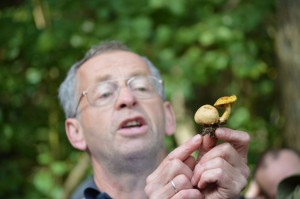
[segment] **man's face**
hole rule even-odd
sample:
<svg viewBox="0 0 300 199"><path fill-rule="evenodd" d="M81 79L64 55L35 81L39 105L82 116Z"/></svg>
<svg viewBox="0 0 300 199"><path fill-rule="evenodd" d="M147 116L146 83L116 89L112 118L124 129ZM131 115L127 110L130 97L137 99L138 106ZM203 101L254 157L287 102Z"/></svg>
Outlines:
<svg viewBox="0 0 300 199"><path fill-rule="evenodd" d="M166 115L169 110L167 102L163 102L159 95L154 95L150 98L144 99L138 99L128 90L126 82L129 78L139 75L150 75L150 71L142 58L134 53L122 51L113 51L95 56L83 64L78 71L79 89L80 92L97 83L108 80L117 80L120 89L115 101L107 105L98 107L90 105L86 96L81 101L78 109L79 119L87 147L92 157L98 160L108 160L126 158L139 158L150 153L157 153L162 149L164 133L167 132Z"/></svg>
<svg viewBox="0 0 300 199"><path fill-rule="evenodd" d="M300 172L300 160L298 156L293 152L289 150L283 150L279 152L278 156L274 156L269 154L266 157L264 161L264 166L259 168L256 173L255 178L257 182L263 189L269 197L270 198L275 198L278 184L279 185L280 181L287 177Z"/></svg>

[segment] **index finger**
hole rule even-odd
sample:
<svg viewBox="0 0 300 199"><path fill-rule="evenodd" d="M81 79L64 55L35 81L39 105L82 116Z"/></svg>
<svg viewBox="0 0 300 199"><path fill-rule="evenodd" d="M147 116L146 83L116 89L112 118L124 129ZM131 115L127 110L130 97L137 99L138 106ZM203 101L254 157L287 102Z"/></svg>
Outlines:
<svg viewBox="0 0 300 199"><path fill-rule="evenodd" d="M216 137L212 137L207 135L203 137L203 140L200 147L199 148L199 153L197 159L198 160L199 160L209 151L216 146L218 139Z"/></svg>
<svg viewBox="0 0 300 199"><path fill-rule="evenodd" d="M198 149L202 142L202 136L198 134L191 139L186 142L182 145L173 150L168 156L168 159L172 160L173 159L178 159L182 161L185 161L192 153Z"/></svg>
<svg viewBox="0 0 300 199"><path fill-rule="evenodd" d="M218 128L215 133L216 137L221 140L230 143L242 157L243 158L247 160L247 155L250 141L250 137L248 133L242 131L234 130L227 128Z"/></svg>

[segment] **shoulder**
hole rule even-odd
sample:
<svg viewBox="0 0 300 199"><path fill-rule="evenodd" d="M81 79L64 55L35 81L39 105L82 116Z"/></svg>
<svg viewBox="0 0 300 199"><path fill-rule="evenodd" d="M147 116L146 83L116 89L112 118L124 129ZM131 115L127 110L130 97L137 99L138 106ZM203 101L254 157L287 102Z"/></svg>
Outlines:
<svg viewBox="0 0 300 199"><path fill-rule="evenodd" d="M84 199L84 194L83 194L85 190L86 189L90 187L96 189L97 189L97 188L94 182L93 177L94 176L91 176L86 179L80 184L79 185L74 191L72 194L70 199Z"/></svg>
<svg viewBox="0 0 300 199"><path fill-rule="evenodd" d="M300 172L299 174L293 175L289 177L288 177L281 181L278 187L277 196L276 198L281 199L293 199L300 198Z"/></svg>

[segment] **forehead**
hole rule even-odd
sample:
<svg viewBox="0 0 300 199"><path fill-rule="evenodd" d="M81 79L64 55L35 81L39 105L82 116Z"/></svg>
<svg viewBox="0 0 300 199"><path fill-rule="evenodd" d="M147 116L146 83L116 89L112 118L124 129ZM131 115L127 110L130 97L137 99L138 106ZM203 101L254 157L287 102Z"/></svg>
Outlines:
<svg viewBox="0 0 300 199"><path fill-rule="evenodd" d="M126 78L137 75L150 75L150 70L147 65L144 59L140 56L134 53L125 51L113 51L111 52L107 52L93 57L84 63L78 70L78 74L80 81L89 82L89 83L111 79Z"/></svg>
<svg viewBox="0 0 300 199"><path fill-rule="evenodd" d="M280 151L276 154L267 154L264 161L267 165L269 165L275 162L279 162L283 164L287 164L292 161L295 162L299 162L300 160L299 156L296 153L296 152L289 150L285 149Z"/></svg>

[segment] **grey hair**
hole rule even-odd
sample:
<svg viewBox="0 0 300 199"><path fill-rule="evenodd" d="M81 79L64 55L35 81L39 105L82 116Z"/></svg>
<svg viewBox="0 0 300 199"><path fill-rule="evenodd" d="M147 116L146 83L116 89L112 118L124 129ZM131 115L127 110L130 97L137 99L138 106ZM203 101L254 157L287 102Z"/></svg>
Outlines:
<svg viewBox="0 0 300 199"><path fill-rule="evenodd" d="M92 58L96 56L107 52L118 51L118 50L131 52L127 46L117 41L109 41L100 44L89 49L85 55L82 59L71 66L64 81L60 85L58 93L58 97L61 105L64 111L66 118L70 118L76 115L75 111L78 101L80 97L77 89L78 85L78 80L76 76L78 69L87 61ZM159 79L162 79L159 71L148 58L142 57L145 61L150 70L151 74L152 75ZM161 96L161 97L164 102L166 98L165 96L164 87Z"/></svg>

